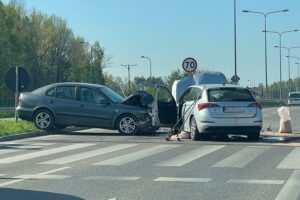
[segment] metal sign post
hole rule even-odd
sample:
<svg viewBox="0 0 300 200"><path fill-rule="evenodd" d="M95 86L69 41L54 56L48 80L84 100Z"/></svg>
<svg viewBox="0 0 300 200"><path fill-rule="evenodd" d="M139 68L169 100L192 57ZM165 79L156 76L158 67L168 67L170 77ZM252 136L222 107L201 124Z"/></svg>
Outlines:
<svg viewBox="0 0 300 200"><path fill-rule="evenodd" d="M18 114L16 109L18 105L19 93L19 68L20 67L16 66L16 80L15 78L16 83L15 98L15 119L17 123L18 121Z"/></svg>

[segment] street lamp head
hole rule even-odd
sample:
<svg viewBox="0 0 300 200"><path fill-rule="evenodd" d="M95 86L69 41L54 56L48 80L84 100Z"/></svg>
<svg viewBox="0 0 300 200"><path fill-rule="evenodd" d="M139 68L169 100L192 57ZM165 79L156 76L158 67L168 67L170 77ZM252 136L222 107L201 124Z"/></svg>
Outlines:
<svg viewBox="0 0 300 200"><path fill-rule="evenodd" d="M248 10L243 10L242 12L247 13L251 12Z"/></svg>
<svg viewBox="0 0 300 200"><path fill-rule="evenodd" d="M288 9L284 9L284 10L281 11L283 12L288 12L289 10Z"/></svg>
<svg viewBox="0 0 300 200"><path fill-rule="evenodd" d="M145 58L145 56L141 56L141 58Z"/></svg>
<svg viewBox="0 0 300 200"><path fill-rule="evenodd" d="M279 48L279 46L274 46L275 48Z"/></svg>
<svg viewBox="0 0 300 200"><path fill-rule="evenodd" d="M295 32L300 31L298 29L294 29L296 30L292 30Z"/></svg>

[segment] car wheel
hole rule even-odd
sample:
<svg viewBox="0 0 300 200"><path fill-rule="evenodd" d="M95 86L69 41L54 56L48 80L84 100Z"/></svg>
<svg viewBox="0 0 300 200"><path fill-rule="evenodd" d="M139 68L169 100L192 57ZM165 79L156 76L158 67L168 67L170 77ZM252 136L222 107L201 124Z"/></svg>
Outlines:
<svg viewBox="0 0 300 200"><path fill-rule="evenodd" d="M128 135L136 134L138 130L136 124L136 120L133 116L129 115L122 115L117 122L117 128L120 133Z"/></svg>
<svg viewBox="0 0 300 200"><path fill-rule="evenodd" d="M190 129L190 135L192 140L199 140L204 138L203 135L203 133L200 133L196 124L196 122L194 116L191 120Z"/></svg>
<svg viewBox="0 0 300 200"><path fill-rule="evenodd" d="M256 131L258 132L254 132L252 133L247 135L248 139L249 140L253 141L257 141L258 140L260 135L260 131Z"/></svg>
<svg viewBox="0 0 300 200"><path fill-rule="evenodd" d="M35 114L34 119L34 123L37 128L43 130L52 130L53 128L54 122L54 118L51 112L43 109L44 110L38 110Z"/></svg>

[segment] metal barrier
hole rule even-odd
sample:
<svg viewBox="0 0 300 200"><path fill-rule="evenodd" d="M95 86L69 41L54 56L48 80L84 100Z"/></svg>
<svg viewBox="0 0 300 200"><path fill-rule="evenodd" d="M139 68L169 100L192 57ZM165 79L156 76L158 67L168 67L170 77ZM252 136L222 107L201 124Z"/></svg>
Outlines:
<svg viewBox="0 0 300 200"><path fill-rule="evenodd" d="M5 107L14 107L15 106L15 102L14 98L0 98L0 108Z"/></svg>
<svg viewBox="0 0 300 200"><path fill-rule="evenodd" d="M286 105L286 102L282 101L279 100L281 99L258 99L258 101L262 106L263 107L277 107Z"/></svg>

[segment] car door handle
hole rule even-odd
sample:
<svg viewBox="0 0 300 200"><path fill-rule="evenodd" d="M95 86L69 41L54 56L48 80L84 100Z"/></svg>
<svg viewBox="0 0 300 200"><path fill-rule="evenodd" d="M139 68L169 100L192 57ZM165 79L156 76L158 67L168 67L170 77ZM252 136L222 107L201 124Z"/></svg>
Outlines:
<svg viewBox="0 0 300 200"><path fill-rule="evenodd" d="M84 107L84 104L80 104L80 107Z"/></svg>
<svg viewBox="0 0 300 200"><path fill-rule="evenodd" d="M48 100L47 102L51 104L53 104L53 100Z"/></svg>

